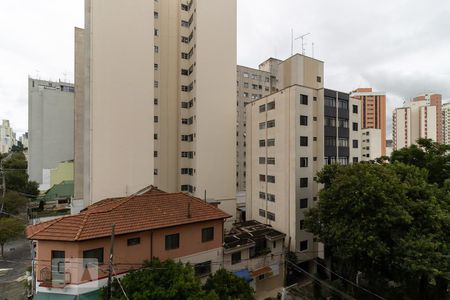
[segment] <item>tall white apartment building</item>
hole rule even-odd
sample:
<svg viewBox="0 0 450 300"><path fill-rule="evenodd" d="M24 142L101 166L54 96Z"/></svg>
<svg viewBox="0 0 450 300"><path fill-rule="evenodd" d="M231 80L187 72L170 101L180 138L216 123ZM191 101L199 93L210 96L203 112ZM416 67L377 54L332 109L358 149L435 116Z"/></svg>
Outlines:
<svg viewBox="0 0 450 300"><path fill-rule="evenodd" d="M297 54L276 65L279 73L283 75L278 78L279 91L247 104L247 217L272 226L277 230L287 234L290 239L290 250L303 253L298 257L304 260L312 259L318 255L318 244L314 242L312 234L305 231L304 220L304 211L316 204L319 186L315 179L316 174L326 164L338 162L346 164L360 160L361 154L360 141L360 100L349 98L349 94L324 89L323 82L324 66L323 62Z"/></svg>
<svg viewBox="0 0 450 300"><path fill-rule="evenodd" d="M29 78L28 81L28 116L29 150L28 173L31 180L43 184L45 175L49 169L56 168L61 161L73 160L74 156L74 84L59 81L55 82ZM47 186L40 186L43 190Z"/></svg>
<svg viewBox="0 0 450 300"><path fill-rule="evenodd" d="M443 135L443 143L449 145L450 145L450 102L449 102L442 105L442 115Z"/></svg>
<svg viewBox="0 0 450 300"><path fill-rule="evenodd" d="M16 145L16 134L11 127L10 124L9 120L2 120L2 124L0 126L0 153L7 153L11 150L12 146Z"/></svg>
<svg viewBox="0 0 450 300"><path fill-rule="evenodd" d="M422 138L426 138L438 142L442 142L442 130L441 95L435 94L425 94L427 95L417 97L404 103L404 107L396 108L393 113L393 146L394 150L398 150L416 143L417 139Z"/></svg>
<svg viewBox="0 0 450 300"><path fill-rule="evenodd" d="M83 142L83 147L76 147L81 153L75 157L75 193L86 205L108 197L129 195L152 183L167 192L187 192L199 197L221 201L235 198L236 186L236 107L234 102L236 90L236 0L178 0L150 1L138 0L125 4L118 0L86 0L86 30L76 32L78 43L78 62L86 61L75 76L82 82L76 85L84 95L78 108L83 126L75 127L84 134L75 139Z"/></svg>

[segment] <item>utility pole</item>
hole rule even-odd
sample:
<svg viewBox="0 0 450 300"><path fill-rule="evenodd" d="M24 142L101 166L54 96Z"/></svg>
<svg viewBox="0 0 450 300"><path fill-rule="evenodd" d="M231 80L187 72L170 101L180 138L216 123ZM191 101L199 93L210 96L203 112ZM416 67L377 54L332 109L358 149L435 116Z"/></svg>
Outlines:
<svg viewBox="0 0 450 300"><path fill-rule="evenodd" d="M112 282L113 262L113 254L114 242L115 228L115 224L113 224L112 227L112 231L110 245L109 267L108 277L107 299L110 300L112 296Z"/></svg>

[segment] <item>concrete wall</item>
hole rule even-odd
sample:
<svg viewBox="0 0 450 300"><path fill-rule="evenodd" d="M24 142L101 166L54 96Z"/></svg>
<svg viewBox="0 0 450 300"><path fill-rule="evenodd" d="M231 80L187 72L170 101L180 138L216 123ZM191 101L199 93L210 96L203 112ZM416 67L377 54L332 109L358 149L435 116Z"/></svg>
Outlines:
<svg viewBox="0 0 450 300"><path fill-rule="evenodd" d="M85 108L85 120L88 125L84 128L86 141L85 148L84 191L85 205L110 197L129 195L153 183L153 108L153 95L154 59L153 20L154 12L153 1L137 0L131 5L124 5L122 0L86 0L86 8L86 64L86 71L88 75L85 82L87 90Z"/></svg>
<svg viewBox="0 0 450 300"><path fill-rule="evenodd" d="M64 181L74 180L74 163L72 162L63 162L58 164L57 168L50 170L50 187L51 187Z"/></svg>
<svg viewBox="0 0 450 300"><path fill-rule="evenodd" d="M50 82L29 78L28 82L29 94L28 120L29 132L29 159L28 172L31 180L42 183L42 169L54 169L60 161L74 160L74 100L73 85L68 83L56 82ZM63 91L60 86L64 86Z"/></svg>
<svg viewBox="0 0 450 300"><path fill-rule="evenodd" d="M236 186L236 47L236 0L202 0L197 2L197 17L196 56L197 65L196 84L196 138L196 191L194 195L202 197L206 190L207 198L222 199L230 199L235 198Z"/></svg>

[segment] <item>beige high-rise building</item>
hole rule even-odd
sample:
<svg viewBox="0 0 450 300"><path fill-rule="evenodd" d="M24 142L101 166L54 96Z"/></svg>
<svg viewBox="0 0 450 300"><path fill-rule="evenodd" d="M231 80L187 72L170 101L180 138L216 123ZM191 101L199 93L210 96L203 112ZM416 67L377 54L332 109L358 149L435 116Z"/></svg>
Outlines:
<svg viewBox="0 0 450 300"><path fill-rule="evenodd" d="M75 182L83 182L83 188L75 187L78 195L85 200L85 205L108 197L129 195L152 183L167 192L182 191L217 201L235 199L236 147L236 107L234 102L236 78L236 0L177 0L151 1L137 0L130 3L118 0L86 0L86 28L83 33L77 32L78 50L84 49L84 53L76 55L76 64L84 61L84 68L79 68L75 78L84 78L78 86L85 94L76 114L82 112L84 134L75 139L84 141L83 148L75 167Z"/></svg>
<svg viewBox="0 0 450 300"><path fill-rule="evenodd" d="M438 142L442 141L442 113L441 96L437 94L425 94L406 102L403 107L396 108L393 113L393 149L398 150L416 143L417 139L422 138L426 138Z"/></svg>
<svg viewBox="0 0 450 300"><path fill-rule="evenodd" d="M443 135L443 143L449 145L450 145L450 102L449 102L442 105L442 115Z"/></svg>
<svg viewBox="0 0 450 300"><path fill-rule="evenodd" d="M346 164L359 161L361 156L360 135L360 101L349 97L349 94L326 89L323 85L324 66L323 62L297 54L277 64L278 72L278 91L248 104L247 108L247 217L272 226L277 230L287 234L290 239L290 250L302 253L299 258L304 261L318 256L320 245L314 242L313 235L305 231L304 214L307 209L315 205L320 186L314 180L317 172L321 170L324 165L336 162Z"/></svg>

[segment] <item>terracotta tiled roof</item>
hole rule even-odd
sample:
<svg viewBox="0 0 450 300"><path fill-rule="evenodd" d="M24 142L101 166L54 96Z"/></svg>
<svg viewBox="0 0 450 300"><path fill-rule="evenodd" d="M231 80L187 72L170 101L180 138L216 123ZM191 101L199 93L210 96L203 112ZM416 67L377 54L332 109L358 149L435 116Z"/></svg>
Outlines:
<svg viewBox="0 0 450 300"><path fill-rule="evenodd" d="M112 224L115 224L115 234L122 234L193 223L227 218L231 216L215 207L201 200L183 193L166 193L157 189L144 192L144 194L121 198L106 199L90 206L79 214L67 216L35 225L28 226L26 231L28 239L41 240L78 241L110 236ZM190 206L190 217L187 211Z"/></svg>

